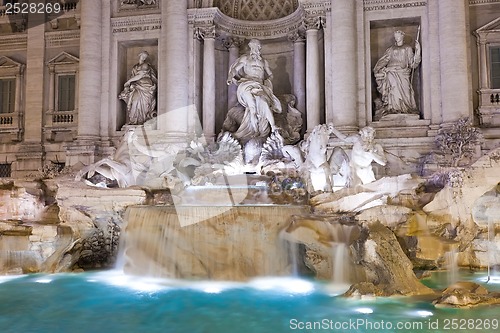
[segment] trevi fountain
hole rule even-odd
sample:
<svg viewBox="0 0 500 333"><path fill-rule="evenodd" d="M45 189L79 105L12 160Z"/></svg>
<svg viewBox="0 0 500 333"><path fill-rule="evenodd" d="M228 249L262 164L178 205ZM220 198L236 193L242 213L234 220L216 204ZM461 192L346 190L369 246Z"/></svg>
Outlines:
<svg viewBox="0 0 500 333"><path fill-rule="evenodd" d="M160 75L150 61L151 53L141 49L115 97L127 116L114 152L91 163L80 163L60 169L49 165L25 178L0 180L0 327L3 332L303 332L413 332L472 331L497 332L499 328L500 277L500 148L481 154L477 148L484 138L468 117L458 119L437 132L431 151L419 158L384 147L375 126L360 126L356 131L329 120L316 123L302 114L299 95L278 91L272 86L283 76L268 62L261 39L249 37L224 74L224 83L235 95L216 136L200 125L186 142L173 142L159 127L165 116L157 111ZM373 65L374 99L374 119L407 124L420 121L413 82L423 59L418 35L412 44L404 43L406 32L394 29L393 42ZM144 2L140 6L153 6L157 1ZM410 172L406 172L405 165L414 165Z"/></svg>

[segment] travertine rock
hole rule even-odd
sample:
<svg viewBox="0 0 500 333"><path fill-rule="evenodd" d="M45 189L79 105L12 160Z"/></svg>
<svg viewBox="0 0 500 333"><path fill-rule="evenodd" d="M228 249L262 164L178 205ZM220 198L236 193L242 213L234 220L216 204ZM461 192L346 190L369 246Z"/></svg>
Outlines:
<svg viewBox="0 0 500 333"><path fill-rule="evenodd" d="M429 294L433 292L431 289L425 286L418 280L413 272L413 266L409 259L403 252L394 234L386 227L379 223L366 224L362 231L361 236L354 246L355 252L355 261L363 267L368 281L382 289L388 294L416 295L423 294Z"/></svg>

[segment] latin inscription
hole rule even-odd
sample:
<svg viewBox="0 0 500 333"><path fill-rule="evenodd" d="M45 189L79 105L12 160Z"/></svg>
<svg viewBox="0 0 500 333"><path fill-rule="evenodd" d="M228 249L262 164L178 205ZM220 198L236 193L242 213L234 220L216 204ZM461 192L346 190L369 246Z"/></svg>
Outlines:
<svg viewBox="0 0 500 333"><path fill-rule="evenodd" d="M152 31L161 29L161 25L157 24L157 25L135 26L128 27L114 28L113 28L112 32L115 33L138 32L136 31Z"/></svg>
<svg viewBox="0 0 500 333"><path fill-rule="evenodd" d="M427 2L423 1L419 2L403 3L394 4L382 5L380 5L365 7L364 10L367 11L383 10L394 9L402 8L415 7L426 6Z"/></svg>

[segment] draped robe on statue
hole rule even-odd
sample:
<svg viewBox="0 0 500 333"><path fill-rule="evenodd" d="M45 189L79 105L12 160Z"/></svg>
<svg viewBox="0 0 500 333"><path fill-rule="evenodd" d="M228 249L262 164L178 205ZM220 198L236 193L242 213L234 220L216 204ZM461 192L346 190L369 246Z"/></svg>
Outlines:
<svg viewBox="0 0 500 333"><path fill-rule="evenodd" d="M396 113L407 114L418 114L418 111L414 95L414 91L412 87L411 76L412 69L416 68L420 64L420 59L415 57L413 50L410 46L406 45L399 46L395 45L388 48L383 56L379 59L374 68L374 71L377 84L377 89L381 95L384 109L384 114L392 114Z"/></svg>
<svg viewBox="0 0 500 333"><path fill-rule="evenodd" d="M263 84L251 79L243 78L239 80L237 91L238 102L246 109L241 123L237 131L233 133L234 137L239 139L246 138L267 138L271 130L269 122L266 117L266 112L270 112L281 113L281 105L279 100L273 93L272 84L270 80L266 79Z"/></svg>

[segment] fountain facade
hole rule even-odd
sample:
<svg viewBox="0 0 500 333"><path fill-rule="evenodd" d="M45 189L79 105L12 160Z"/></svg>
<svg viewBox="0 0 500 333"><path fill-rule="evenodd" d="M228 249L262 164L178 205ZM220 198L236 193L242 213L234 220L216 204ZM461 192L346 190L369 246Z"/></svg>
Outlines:
<svg viewBox="0 0 500 333"><path fill-rule="evenodd" d="M487 135L482 138L470 116L472 77L466 73L451 70L460 65L469 69L468 38L461 34L469 16L479 17L486 12L471 4L467 9L451 0L406 2L401 16L388 5L374 6L375 1L281 1L279 10L250 12L241 2L211 1L126 2L114 1L93 5L87 0L76 8L81 16L80 58L64 52L49 60L51 101L44 107L52 121L38 132L29 127L19 151L16 143L7 148L9 160L16 150L15 177L28 176L44 160L58 161L58 155L75 168L67 175L54 178L52 174L31 175L32 182L2 181L0 189L0 257L3 273L52 272L108 267L116 260L119 233L123 241L121 262L126 273L190 279L242 280L261 275L287 275L300 269L323 279L354 283L349 294L426 294L433 292L418 281L413 270L442 268L453 251L460 266L493 268L499 264L497 228L498 161L496 107L479 102L477 119ZM54 79L80 68L78 110L65 113L69 118L50 117L57 110ZM25 67L12 54L0 56L0 75L15 75L19 85ZM405 85L397 88L398 94L409 98L407 107L392 103L388 91L393 77L402 77ZM111 61L86 52L95 35L101 48L111 45ZM43 98L41 93L28 96L26 124L37 124L33 107ZM480 46L485 32L495 30L495 20L475 30ZM392 57L398 47L409 56L404 63ZM28 66L29 77L43 77L43 69ZM57 126L57 119L78 119L77 125ZM490 87L484 83L484 64L479 64L483 96ZM132 13L137 11L147 17L140 28ZM30 30L29 43L44 35L41 30ZM28 53L28 64L33 61L36 45ZM23 133L22 128L9 128L6 133ZM76 17L63 17L68 28ZM499 102L493 90L490 103ZM102 95L94 83L102 81ZM432 155L435 138L439 149ZM451 69L449 58L457 59ZM358 24L367 28L357 33ZM452 8L458 14L449 19ZM58 28L57 19L49 26Z"/></svg>

